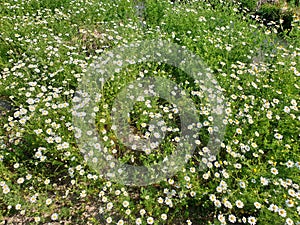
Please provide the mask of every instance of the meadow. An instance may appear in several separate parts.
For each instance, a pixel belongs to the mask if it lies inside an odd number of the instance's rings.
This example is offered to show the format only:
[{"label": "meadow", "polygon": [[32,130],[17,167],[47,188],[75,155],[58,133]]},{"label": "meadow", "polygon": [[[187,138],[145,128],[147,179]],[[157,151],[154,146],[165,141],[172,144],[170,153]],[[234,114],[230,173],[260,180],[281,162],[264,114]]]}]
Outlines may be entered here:
[{"label": "meadow", "polygon": [[1,224],[131,224],[204,225],[243,224],[256,225],[300,225],[300,59],[300,16],[292,5],[285,7],[291,19],[288,27],[278,13],[279,20],[267,21],[246,7],[245,1],[205,0],[170,1],[164,0],[89,0],[2,0],[0,7],[0,216]]}]

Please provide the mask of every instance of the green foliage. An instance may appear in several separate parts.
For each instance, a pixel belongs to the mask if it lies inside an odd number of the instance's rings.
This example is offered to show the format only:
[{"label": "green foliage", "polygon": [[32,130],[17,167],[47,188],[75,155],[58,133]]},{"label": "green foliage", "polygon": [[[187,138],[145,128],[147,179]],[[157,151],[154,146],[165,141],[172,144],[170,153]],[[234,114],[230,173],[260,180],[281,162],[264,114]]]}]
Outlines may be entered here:
[{"label": "green foliage", "polygon": [[257,1],[255,0],[239,0],[239,1],[243,6],[243,7],[248,9],[252,11],[254,11],[256,9],[257,5]]},{"label": "green foliage", "polygon": [[[260,19],[253,20],[252,16],[239,12],[240,4],[230,1],[169,1],[145,0],[143,16],[137,14],[134,1],[121,0],[87,1],[75,0],[53,1],[49,0],[13,1],[7,0],[0,4],[0,100],[11,104],[10,111],[0,116],[0,218],[14,224],[20,218],[24,224],[43,224],[52,223],[75,224],[191,224],[231,224],[280,224],[299,223],[299,162],[300,104],[299,65],[300,45],[299,16],[288,11],[283,15],[278,6],[265,4],[257,13],[268,20],[268,26]],[[200,57],[222,89],[225,101],[225,117],[222,121],[226,126],[226,132],[216,159],[203,159],[215,118],[211,114],[207,98],[198,84],[186,72],[163,63],[135,63],[114,73],[114,78],[105,83],[95,109],[95,125],[106,151],[121,162],[134,166],[156,164],[175,152],[180,131],[180,110],[161,97],[148,97],[134,104],[126,121],[136,136],[145,140],[154,135],[151,123],[157,124],[163,120],[167,130],[165,138],[151,151],[144,152],[134,151],[113,131],[112,108],[119,93],[132,82],[147,77],[156,77],[173,80],[196,106],[200,122],[196,149],[190,160],[173,176],[169,176],[157,183],[142,187],[128,186],[110,181],[85,162],[76,138],[78,134],[72,123],[73,109],[76,88],[83,82],[90,65],[97,60],[103,62],[103,55],[115,47],[147,39],[159,38],[177,43]],[[290,24],[288,36],[277,37],[278,30],[286,27],[285,23]],[[172,88],[165,86],[156,91],[167,94]],[[253,9],[255,1],[242,1],[248,8]],[[121,64],[125,62],[117,56],[111,61]],[[203,162],[207,167],[203,171]]]},{"label": "green foliage", "polygon": [[281,8],[278,6],[273,4],[267,3],[266,3],[262,5],[258,11],[258,14],[262,16],[264,18],[268,19],[270,21],[278,21],[279,17],[280,19]]}]

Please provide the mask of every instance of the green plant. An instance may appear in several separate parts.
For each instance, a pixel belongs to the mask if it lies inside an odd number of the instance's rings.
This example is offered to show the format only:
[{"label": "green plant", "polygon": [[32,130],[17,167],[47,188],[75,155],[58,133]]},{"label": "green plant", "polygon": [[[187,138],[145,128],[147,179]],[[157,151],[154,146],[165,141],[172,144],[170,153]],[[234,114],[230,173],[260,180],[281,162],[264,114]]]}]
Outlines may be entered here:
[{"label": "green plant", "polygon": [[[268,24],[252,15],[240,11],[241,3],[229,1],[196,1],[175,2],[146,0],[143,19],[136,13],[133,2],[122,0],[88,1],[13,1],[5,0],[0,10],[0,103],[3,98],[12,105],[9,113],[0,116],[0,219],[15,223],[20,220],[25,224],[63,223],[68,224],[192,224],[299,224],[299,131],[300,124],[299,111],[299,39],[299,16],[286,11],[287,20],[277,6],[265,4],[259,11],[260,15],[269,18]],[[227,127],[218,154],[208,159],[204,157],[209,150],[207,146],[215,117],[211,115],[209,103],[204,91],[206,80],[194,81],[186,72],[165,63],[149,62],[136,62],[113,72],[113,78],[105,83],[98,95],[97,103],[92,110],[95,114],[95,126],[102,141],[103,149],[120,162],[133,166],[154,164],[167,159],[176,148],[181,126],[180,112],[175,105],[157,96],[137,99],[124,123],[129,125],[129,130],[137,139],[154,140],[162,133],[156,132],[159,128],[166,131],[164,138],[149,151],[133,151],[138,146],[126,145],[113,126],[112,113],[116,97],[121,94],[122,101],[129,84],[138,86],[141,79],[155,77],[174,81],[195,105],[200,122],[195,125],[199,129],[196,149],[190,160],[174,175],[147,186],[129,186],[109,180],[104,175],[106,171],[98,172],[85,161],[77,140],[80,133],[73,125],[74,103],[80,96],[75,89],[85,81],[92,62],[103,62],[105,55],[118,46],[130,47],[130,43],[140,43],[147,39],[161,39],[176,43],[200,57],[209,69],[204,71],[215,79],[223,91],[225,107],[222,122]],[[281,26],[285,29],[284,20],[292,24],[289,35],[283,41],[276,35],[281,23],[278,19],[283,19]],[[155,91],[169,94],[173,89],[166,84]],[[112,62],[121,65],[130,58],[125,58],[111,57]],[[254,1],[244,2],[250,8],[254,6]],[[129,104],[123,104],[119,111],[125,110]],[[150,91],[144,86],[142,91]],[[202,170],[203,162],[207,167]],[[104,162],[110,162],[110,156]]]}]

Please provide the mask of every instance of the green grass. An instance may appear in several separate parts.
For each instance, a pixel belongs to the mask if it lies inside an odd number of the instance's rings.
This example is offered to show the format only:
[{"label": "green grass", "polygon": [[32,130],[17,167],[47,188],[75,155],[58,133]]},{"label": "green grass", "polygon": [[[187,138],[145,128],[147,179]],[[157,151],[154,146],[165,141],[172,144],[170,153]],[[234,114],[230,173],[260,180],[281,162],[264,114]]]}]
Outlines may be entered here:
[{"label": "green grass", "polygon": [[[189,224],[207,225],[212,224],[254,224],[300,224],[299,187],[299,171],[300,167],[299,144],[300,123],[299,110],[300,99],[299,64],[300,47],[299,16],[290,13],[291,27],[279,37],[278,33],[283,27],[274,16],[267,26],[262,20],[241,12],[241,5],[235,2],[198,0],[172,3],[167,1],[145,0],[144,23],[143,27],[135,10],[134,3],[123,0],[86,1],[76,0],[54,1],[50,0],[12,1],[1,2],[0,17],[0,102],[9,102],[12,110],[0,116],[0,219],[9,223],[34,224],[153,224]],[[167,129],[164,139],[149,152],[135,151],[125,144],[128,134],[122,137],[114,130],[111,115],[115,100],[133,82],[152,77],[173,81],[187,93],[187,98],[194,103],[199,121],[196,151],[187,163],[175,173],[153,184],[142,186],[128,186],[105,177],[105,171],[99,171],[84,159],[79,143],[72,113],[73,102],[77,88],[85,84],[90,88],[93,83],[87,80],[91,62],[102,62],[107,53],[122,45],[152,39],[163,39],[182,46],[200,57],[218,83],[224,96],[225,112],[220,125],[211,110],[207,94],[200,85],[202,81],[194,82],[187,72],[163,63],[134,63],[114,74],[114,79],[109,80],[98,94],[103,94],[95,104],[95,127],[102,142],[102,147],[119,162],[134,166],[157,164],[175,152],[181,132],[182,111],[160,96],[148,97],[135,103],[131,109],[126,108],[130,99],[123,98],[123,112],[128,109],[131,115],[122,121],[130,127],[127,131],[148,142],[158,129]],[[215,159],[208,163],[203,159],[213,126],[227,127]],[[124,59],[113,58],[108,62],[125,63]],[[162,87],[158,92],[168,94],[172,89]],[[253,2],[249,1],[247,7],[253,7]],[[178,105],[191,105],[184,101]],[[201,169],[204,162],[208,168]],[[160,49],[169,49],[165,45]],[[208,82],[203,80],[204,87]]]}]

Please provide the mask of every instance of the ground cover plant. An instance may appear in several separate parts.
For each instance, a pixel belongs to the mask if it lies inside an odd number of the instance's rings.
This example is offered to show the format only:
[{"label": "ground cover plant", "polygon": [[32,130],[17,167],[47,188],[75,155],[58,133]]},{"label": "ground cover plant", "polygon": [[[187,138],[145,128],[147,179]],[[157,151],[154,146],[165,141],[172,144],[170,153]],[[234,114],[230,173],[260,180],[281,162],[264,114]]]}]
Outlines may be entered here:
[{"label": "ground cover plant", "polygon": [[[299,185],[300,158],[299,154],[300,124],[299,106],[300,102],[300,45],[299,16],[293,13],[290,31],[282,38],[277,35],[282,21],[274,22],[267,25],[257,16],[245,13],[239,2],[216,0],[212,1],[196,0],[180,2],[148,0],[143,1],[107,0],[100,1],[66,0],[3,0],[0,9],[0,218],[3,224],[194,224],[202,225],[216,224],[300,224]],[[118,93],[130,86],[139,86],[140,79],[155,77],[172,80],[188,99],[194,102],[200,122],[192,125],[199,130],[195,151],[177,173],[152,184],[141,186],[126,185],[109,179],[90,165],[84,158],[77,139],[81,135],[73,122],[74,106],[79,96],[76,90],[86,79],[91,63],[103,60],[105,55],[119,46],[130,47],[130,43],[141,43],[152,38],[172,42],[199,56],[207,67],[203,72],[217,82],[216,88],[223,93],[224,115],[220,124],[226,128],[216,156],[207,157],[210,134],[216,129],[211,106],[203,89],[208,80],[194,80],[184,71],[164,63],[152,62],[133,62],[125,68],[119,69],[98,94],[97,106],[92,108],[103,149],[120,162],[135,166],[156,164],[172,154],[180,141],[181,120],[179,106],[157,96],[138,99],[130,110],[127,123],[134,138],[153,141],[143,152],[133,151],[139,146],[124,146],[125,140],[119,139],[112,122],[111,116]],[[117,65],[125,64],[125,60],[112,57],[112,61]],[[141,3],[143,12],[138,12],[136,6]],[[158,144],[156,139],[162,136],[164,140]],[[112,161],[112,157],[104,159],[108,162]]]},{"label": "ground cover plant", "polygon": [[298,13],[299,13],[299,1],[284,1],[280,0],[268,1],[269,0],[257,1],[253,0],[249,1],[248,1],[243,0],[239,1],[244,9],[248,11],[248,13],[258,16],[263,20],[265,25],[271,24],[275,23],[280,24],[278,32],[280,33],[278,34],[284,33],[288,33],[291,28],[292,23],[293,19],[293,14]]}]

